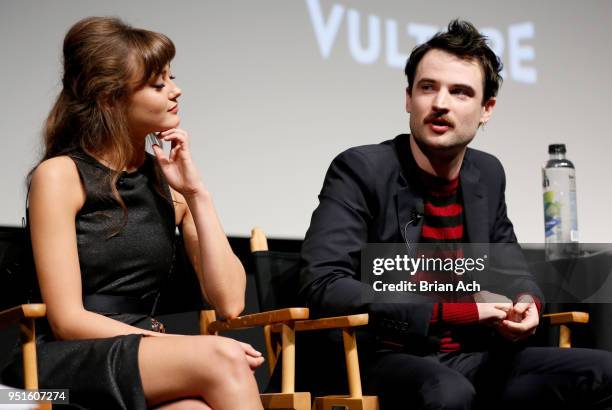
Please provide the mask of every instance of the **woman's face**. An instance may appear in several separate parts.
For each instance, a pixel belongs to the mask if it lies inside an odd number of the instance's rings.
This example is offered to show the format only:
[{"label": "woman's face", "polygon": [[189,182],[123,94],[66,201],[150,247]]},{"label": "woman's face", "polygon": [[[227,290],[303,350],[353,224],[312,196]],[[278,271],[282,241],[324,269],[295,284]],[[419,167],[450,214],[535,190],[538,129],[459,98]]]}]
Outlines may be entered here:
[{"label": "woman's face", "polygon": [[178,98],[182,92],[174,82],[174,77],[171,75],[169,65],[167,65],[161,74],[150,82],[135,91],[132,95],[129,101],[127,114],[129,127],[133,135],[139,137],[143,137],[150,133],[164,131],[169,129],[178,127],[180,120],[178,113]]}]

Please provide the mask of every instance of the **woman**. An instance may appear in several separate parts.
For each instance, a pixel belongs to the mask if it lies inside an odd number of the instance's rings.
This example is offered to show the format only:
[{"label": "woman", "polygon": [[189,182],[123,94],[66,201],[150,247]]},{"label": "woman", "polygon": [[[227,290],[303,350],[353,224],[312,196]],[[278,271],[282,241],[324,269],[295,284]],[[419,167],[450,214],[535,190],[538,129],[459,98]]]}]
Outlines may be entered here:
[{"label": "woman", "polygon": [[[221,316],[234,318],[243,310],[246,281],[244,269],[230,247],[215,212],[211,196],[203,184],[190,155],[188,134],[179,128],[178,99],[181,95],[168,66],[175,53],[174,44],[164,35],[131,27],[116,19],[93,17],[81,20],[70,29],[65,38],[63,87],[45,125],[45,156],[31,174],[29,201],[30,230],[37,275],[52,334],[44,336],[38,350],[40,388],[70,388],[70,402],[87,408],[256,409],[262,408],[252,370],[263,362],[262,356],[249,345],[218,336],[184,336],[163,334],[163,325],[147,315],[153,308],[162,283],[173,267],[175,226],[180,226],[188,255],[197,273],[203,294]],[[153,145],[154,157],[145,151],[146,136],[156,132],[159,140],[172,144],[168,157],[158,145]]]}]

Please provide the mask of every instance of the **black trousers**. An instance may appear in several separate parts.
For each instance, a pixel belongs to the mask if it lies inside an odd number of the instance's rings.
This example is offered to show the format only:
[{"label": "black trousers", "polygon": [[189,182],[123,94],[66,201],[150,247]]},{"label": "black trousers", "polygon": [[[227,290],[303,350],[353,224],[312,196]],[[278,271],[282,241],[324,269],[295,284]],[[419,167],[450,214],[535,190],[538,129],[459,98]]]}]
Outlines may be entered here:
[{"label": "black trousers", "polygon": [[363,369],[364,388],[365,394],[379,395],[381,410],[418,409],[512,409],[516,410],[535,409],[612,409],[612,353],[606,351],[574,348],[568,349],[545,347],[527,347],[520,349],[467,353],[458,352],[448,353],[438,353],[422,357],[390,350],[380,350],[370,357]]}]

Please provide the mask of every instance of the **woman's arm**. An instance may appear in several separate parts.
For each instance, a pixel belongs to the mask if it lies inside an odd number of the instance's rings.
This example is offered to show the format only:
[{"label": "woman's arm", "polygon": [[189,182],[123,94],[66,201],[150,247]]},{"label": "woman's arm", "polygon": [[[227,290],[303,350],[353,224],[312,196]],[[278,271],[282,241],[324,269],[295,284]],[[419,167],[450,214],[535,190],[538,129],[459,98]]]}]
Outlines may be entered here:
[{"label": "woman's arm", "polygon": [[49,159],[40,164],[33,174],[29,196],[29,221],[34,259],[42,297],[47,307],[47,317],[57,339],[78,339],[108,337],[135,333],[155,335],[159,334],[128,325],[84,309],[82,298],[82,286],[77,247],[75,219],[85,200],[85,194],[74,162],[65,156]]},{"label": "woman's arm", "polygon": [[185,205],[182,220],[182,231],[187,254],[198,275],[204,296],[213,306],[221,317],[232,318],[236,317],[243,311],[246,286],[246,278],[243,266],[232,250],[218,219],[210,194],[206,192],[200,193],[193,197],[185,198],[179,193],[175,192],[177,202]]},{"label": "woman's arm", "polygon": [[161,138],[172,143],[170,154],[167,158],[162,149],[155,145],[153,147],[155,154],[169,184],[177,193],[177,202],[187,204],[182,210],[181,223],[187,252],[199,278],[204,295],[221,317],[230,318],[236,317],[243,311],[246,286],[246,278],[244,268],[233,252],[222,228],[214,207],[212,197],[204,185],[192,160],[189,148],[189,138],[186,132],[180,129],[170,129],[159,134]]}]

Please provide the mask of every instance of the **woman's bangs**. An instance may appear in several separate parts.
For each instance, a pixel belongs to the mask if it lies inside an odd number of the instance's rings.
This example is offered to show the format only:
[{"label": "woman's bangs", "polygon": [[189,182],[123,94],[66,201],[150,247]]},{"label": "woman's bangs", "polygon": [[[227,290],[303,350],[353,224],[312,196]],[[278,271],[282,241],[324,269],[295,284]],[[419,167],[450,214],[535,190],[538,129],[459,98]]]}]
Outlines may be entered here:
[{"label": "woman's bangs", "polygon": [[138,36],[134,39],[136,44],[134,49],[133,60],[136,64],[137,72],[142,73],[137,83],[137,87],[141,87],[149,82],[154,78],[160,75],[166,67],[175,56],[175,47],[172,41],[165,35],[145,30],[139,30]]}]

